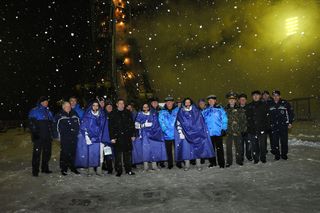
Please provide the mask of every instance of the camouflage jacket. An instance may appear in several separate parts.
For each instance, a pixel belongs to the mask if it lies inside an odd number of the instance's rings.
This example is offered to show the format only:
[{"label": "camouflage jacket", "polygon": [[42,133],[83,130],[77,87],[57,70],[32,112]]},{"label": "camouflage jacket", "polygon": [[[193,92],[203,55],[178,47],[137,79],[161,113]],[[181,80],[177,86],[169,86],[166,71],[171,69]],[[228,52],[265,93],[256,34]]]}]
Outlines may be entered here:
[{"label": "camouflage jacket", "polygon": [[232,108],[228,104],[225,109],[228,117],[228,126],[227,133],[228,135],[239,136],[247,130],[247,121],[246,117],[245,110],[236,105],[236,106]]}]

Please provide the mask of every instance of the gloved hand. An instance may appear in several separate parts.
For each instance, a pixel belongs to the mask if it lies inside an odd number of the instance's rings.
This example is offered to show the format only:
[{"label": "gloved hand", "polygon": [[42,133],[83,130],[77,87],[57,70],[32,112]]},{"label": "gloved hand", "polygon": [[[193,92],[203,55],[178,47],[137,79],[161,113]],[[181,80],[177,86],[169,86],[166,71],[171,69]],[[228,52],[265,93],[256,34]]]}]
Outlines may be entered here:
[{"label": "gloved hand", "polygon": [[179,134],[179,138],[181,139],[185,139],[185,135],[183,133],[182,128],[179,121],[177,121],[177,129]]},{"label": "gloved hand", "polygon": [[144,125],[146,127],[151,127],[152,126],[152,122],[148,122],[148,120],[147,120]]},{"label": "gloved hand", "polygon": [[182,132],[180,133],[179,134],[180,139],[185,139],[185,137],[183,133]]},{"label": "gloved hand", "polygon": [[87,145],[91,145],[92,144],[91,140],[86,132],[85,136],[85,140]]},{"label": "gloved hand", "polygon": [[141,129],[141,126],[139,122],[135,122],[135,129]]},{"label": "gloved hand", "polygon": [[226,134],[226,130],[221,130],[221,136],[225,136]]}]

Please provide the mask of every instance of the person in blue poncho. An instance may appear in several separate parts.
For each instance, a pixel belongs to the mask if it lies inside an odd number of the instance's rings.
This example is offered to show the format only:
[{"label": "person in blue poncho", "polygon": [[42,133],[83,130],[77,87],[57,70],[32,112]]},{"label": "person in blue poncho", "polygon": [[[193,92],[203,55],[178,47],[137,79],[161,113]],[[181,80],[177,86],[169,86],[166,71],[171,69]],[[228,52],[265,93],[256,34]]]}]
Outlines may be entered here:
[{"label": "person in blue poncho", "polygon": [[[162,109],[159,113],[159,122],[164,136],[166,147],[168,162],[168,169],[172,169],[173,167],[173,149],[175,137],[174,136],[176,119],[179,108],[175,105],[174,98],[170,97],[166,97],[168,98],[165,98],[165,104],[164,109]],[[182,162],[176,162],[176,166],[179,168],[182,168],[181,163]]]},{"label": "person in blue poncho", "polygon": [[158,116],[156,111],[151,111],[151,110],[148,104],[144,104],[141,111],[137,114],[135,122],[135,128],[139,131],[139,135],[133,143],[133,148],[132,159],[134,164],[138,164],[143,162],[145,171],[149,171],[149,167],[148,163],[152,161],[152,170],[160,170],[157,166],[157,162],[161,161],[165,161],[167,160],[165,144],[162,132],[160,125],[158,121]]},{"label": "person in blue poncho", "polygon": [[207,128],[203,117],[200,110],[195,106],[190,98],[186,98],[182,101],[182,105],[177,115],[176,127],[175,136],[175,161],[185,161],[185,171],[189,170],[190,166],[190,160],[196,159],[196,165],[199,171],[201,168],[200,158],[211,158],[215,156],[213,148]]},{"label": "person in blue poncho", "polygon": [[93,101],[84,114],[80,127],[80,132],[78,138],[77,149],[76,153],[75,166],[78,168],[88,168],[88,174],[91,175],[91,168],[93,168],[96,174],[101,174],[100,168],[98,169],[103,160],[103,148],[105,144],[110,144],[110,140],[108,126],[108,121],[105,116],[100,106],[98,101]]}]

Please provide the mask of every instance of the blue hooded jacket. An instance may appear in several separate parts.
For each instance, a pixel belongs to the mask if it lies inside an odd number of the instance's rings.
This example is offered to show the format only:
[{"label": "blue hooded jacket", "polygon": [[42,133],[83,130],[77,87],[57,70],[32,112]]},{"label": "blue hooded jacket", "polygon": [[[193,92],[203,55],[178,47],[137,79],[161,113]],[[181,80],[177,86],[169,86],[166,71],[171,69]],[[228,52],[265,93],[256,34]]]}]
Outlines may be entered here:
[{"label": "blue hooded jacket", "polygon": [[38,121],[43,120],[49,120],[53,121],[53,115],[51,111],[50,111],[48,107],[45,107],[40,104],[38,104],[37,107],[33,108],[29,113],[29,119],[32,118],[33,118]]},{"label": "blue hooded jacket", "polygon": [[209,134],[211,136],[221,136],[221,132],[222,130],[226,131],[227,130],[228,120],[227,115],[225,111],[222,106],[217,105],[213,106],[209,106],[201,112],[205,120],[205,122],[208,128]]},{"label": "blue hooded jacket", "polygon": [[76,104],[74,108],[73,109],[77,114],[80,119],[81,121],[82,119],[84,114],[84,110],[81,108],[79,104]]},{"label": "blue hooded jacket", "polygon": [[175,130],[175,125],[177,116],[179,109],[178,107],[173,108],[172,110],[168,110],[165,105],[165,109],[161,110],[159,113],[159,120],[160,126],[164,135],[164,139],[167,140],[174,140],[175,138],[174,134]]}]

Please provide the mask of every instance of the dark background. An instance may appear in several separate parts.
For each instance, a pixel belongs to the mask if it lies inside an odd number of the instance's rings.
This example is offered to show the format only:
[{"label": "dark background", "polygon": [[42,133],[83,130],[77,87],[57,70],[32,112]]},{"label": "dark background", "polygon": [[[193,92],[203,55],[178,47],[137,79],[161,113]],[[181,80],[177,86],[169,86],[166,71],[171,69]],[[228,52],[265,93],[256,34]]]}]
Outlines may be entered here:
[{"label": "dark background", "polygon": [[[303,97],[319,97],[320,64],[319,59],[320,37],[318,24],[320,20],[320,1],[284,1],[278,0],[262,1],[254,0],[234,1],[192,0],[158,1],[150,0],[142,1],[134,0],[129,2],[131,11],[130,36],[135,39],[142,61],[146,68],[151,85],[156,95],[161,99],[168,95],[182,98],[188,95],[195,99],[205,97],[209,94],[216,94],[222,103],[226,93],[230,90],[249,93],[254,89],[266,90],[280,89],[284,98],[289,99]],[[24,118],[29,110],[34,106],[39,96],[48,95],[52,99],[51,108],[56,108],[55,101],[75,95],[74,86],[90,81],[96,76],[92,59],[92,39],[91,0],[63,1],[25,0],[6,0],[0,2],[0,86],[0,119],[17,119]],[[285,19],[299,16],[300,25],[297,35],[286,36]]]}]

